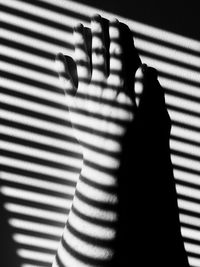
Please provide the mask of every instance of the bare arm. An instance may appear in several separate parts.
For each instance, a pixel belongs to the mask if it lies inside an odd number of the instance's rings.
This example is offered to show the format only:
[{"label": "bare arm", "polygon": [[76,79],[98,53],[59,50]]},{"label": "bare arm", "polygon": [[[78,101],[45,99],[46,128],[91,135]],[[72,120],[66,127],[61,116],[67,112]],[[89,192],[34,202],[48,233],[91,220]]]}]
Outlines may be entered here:
[{"label": "bare arm", "polygon": [[70,112],[70,116],[76,137],[82,147],[83,157],[83,165],[76,189],[72,205],[57,254],[52,267],[60,266],[80,267],[85,266],[107,266],[113,258],[115,254],[115,241],[117,233],[118,215],[118,184],[121,154],[123,150],[123,139],[129,126],[134,121],[134,102],[126,92],[124,85],[125,83],[122,70],[123,64],[123,49],[120,44],[120,37],[119,24],[117,20],[110,22],[109,28],[110,46],[109,53],[110,57],[109,64],[109,75],[107,72],[105,48],[101,17],[96,17],[91,21],[92,37],[92,74],[90,70],[90,64],[84,36],[84,28],[80,24],[74,33],[75,45],[75,54],[79,81],[78,88],[75,87],[69,73],[68,68],[63,55],[58,55],[56,63],[60,78],[66,92],[66,99]]}]

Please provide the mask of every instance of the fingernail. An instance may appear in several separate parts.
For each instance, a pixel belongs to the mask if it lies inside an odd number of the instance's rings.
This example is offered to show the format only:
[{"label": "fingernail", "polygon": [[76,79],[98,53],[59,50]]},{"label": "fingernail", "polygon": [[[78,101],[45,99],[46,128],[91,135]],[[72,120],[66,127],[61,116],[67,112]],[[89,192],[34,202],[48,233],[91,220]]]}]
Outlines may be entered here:
[{"label": "fingernail", "polygon": [[110,20],[110,24],[114,24],[115,25],[119,24],[119,22],[117,18],[113,18]]},{"label": "fingernail", "polygon": [[83,24],[79,23],[74,27],[74,31],[77,32],[78,32],[82,31],[83,27]]},{"label": "fingernail", "polygon": [[94,14],[91,19],[92,22],[97,22],[95,21],[100,22],[101,18],[102,17],[98,14]]},{"label": "fingernail", "polygon": [[143,63],[141,67],[142,69],[143,74],[145,72],[147,68],[147,64],[145,64]]},{"label": "fingernail", "polygon": [[62,53],[58,53],[55,58],[56,60],[63,61],[63,59],[64,55]]}]

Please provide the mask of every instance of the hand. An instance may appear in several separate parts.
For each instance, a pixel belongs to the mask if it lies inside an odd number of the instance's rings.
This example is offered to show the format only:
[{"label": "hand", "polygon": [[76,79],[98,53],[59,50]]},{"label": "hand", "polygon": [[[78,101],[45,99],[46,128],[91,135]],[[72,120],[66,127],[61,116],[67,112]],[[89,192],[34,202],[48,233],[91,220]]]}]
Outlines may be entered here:
[{"label": "hand", "polygon": [[65,266],[110,266],[110,263],[115,261],[117,238],[120,214],[119,209],[120,178],[121,154],[127,131],[134,118],[135,111],[134,92],[129,92],[126,81],[124,53],[120,38],[120,31],[119,22],[116,20],[109,22],[109,36],[110,42],[108,63],[101,16],[95,16],[91,22],[92,40],[91,51],[92,49],[91,58],[87,49],[88,39],[85,37],[84,28],[80,23],[74,32],[75,50],[75,59],[77,68],[78,80],[78,87],[75,86],[65,58],[62,54],[57,54],[56,63],[58,73],[66,94],[66,99],[73,128],[75,132],[75,136],[82,146],[84,159],[80,175],[77,184],[72,204],[60,244],[52,267]]},{"label": "hand", "polygon": [[75,59],[77,67],[78,81],[78,87],[75,86],[69,71],[64,55],[58,54],[56,58],[56,65],[58,74],[66,93],[66,101],[69,109],[71,121],[75,131],[75,136],[82,146],[83,150],[83,157],[89,151],[99,149],[106,152],[119,153],[121,150],[123,136],[125,135],[128,125],[134,120],[134,110],[135,106],[133,100],[126,92],[125,83],[123,76],[124,71],[123,66],[123,48],[120,43],[120,37],[119,22],[115,19],[109,23],[109,36],[110,40],[109,55],[109,64],[106,60],[106,53],[104,36],[101,17],[96,15],[91,21],[92,41],[92,48],[91,63],[87,47],[87,41],[85,37],[83,24],[79,24],[74,31],[75,53]]}]

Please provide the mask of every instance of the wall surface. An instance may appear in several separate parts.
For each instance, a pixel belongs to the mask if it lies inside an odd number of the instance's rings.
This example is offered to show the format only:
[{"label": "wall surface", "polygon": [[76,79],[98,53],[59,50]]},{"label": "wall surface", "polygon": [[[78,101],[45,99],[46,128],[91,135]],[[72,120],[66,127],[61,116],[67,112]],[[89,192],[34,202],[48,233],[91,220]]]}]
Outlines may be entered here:
[{"label": "wall surface", "polygon": [[82,22],[89,27],[91,13],[99,13],[108,19],[115,16],[121,21],[128,24],[134,35],[135,45],[143,62],[156,68],[159,72],[159,80],[165,91],[165,99],[172,122],[170,145],[180,213],[181,229],[189,261],[191,266],[200,266],[200,104],[200,33],[198,28],[199,20],[197,1],[191,1],[187,3],[176,1],[176,5],[158,1],[99,1],[85,0],[80,2],[65,0],[3,0],[0,4],[1,29],[0,94],[0,162],[1,166],[0,175],[0,195],[1,233],[3,237],[1,253],[2,267],[43,267],[51,265],[69,211],[81,164],[81,157],[80,148],[73,137],[63,92],[54,69],[54,58],[57,52],[61,52],[73,56],[72,34],[73,26],[78,22]]}]

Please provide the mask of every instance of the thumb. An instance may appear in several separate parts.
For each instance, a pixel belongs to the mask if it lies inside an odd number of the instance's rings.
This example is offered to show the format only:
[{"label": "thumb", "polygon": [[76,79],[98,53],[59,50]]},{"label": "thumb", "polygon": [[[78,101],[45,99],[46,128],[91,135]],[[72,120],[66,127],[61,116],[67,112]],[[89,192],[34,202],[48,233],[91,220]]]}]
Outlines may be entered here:
[{"label": "thumb", "polygon": [[70,74],[67,62],[64,55],[62,53],[58,53],[55,58],[55,68],[58,75],[59,79],[61,83],[62,88],[64,88],[64,91],[68,107],[70,108],[74,107],[74,102],[75,86],[72,80],[72,78]]}]

